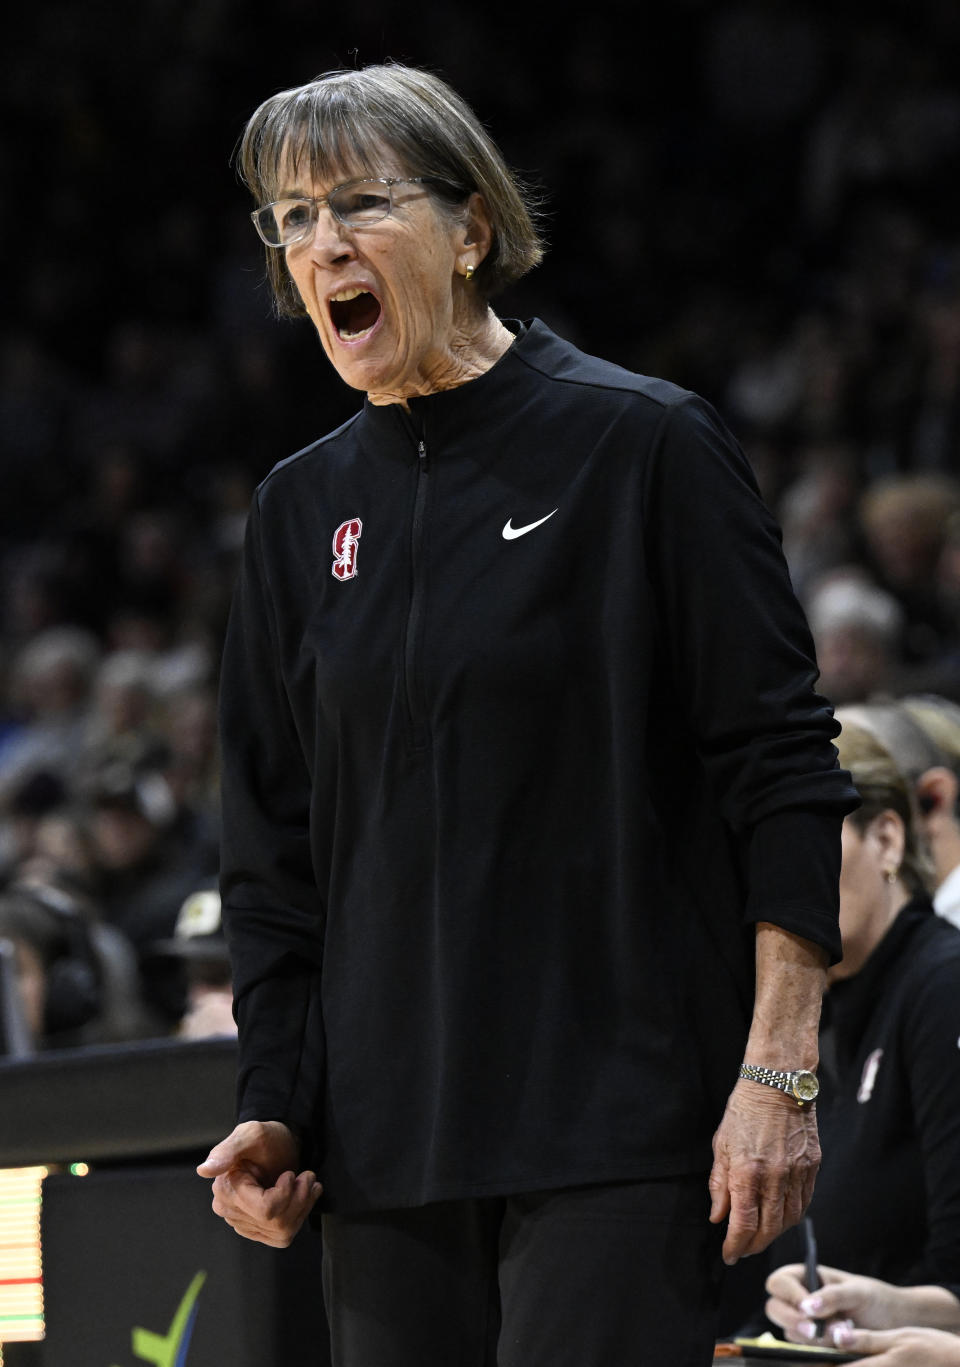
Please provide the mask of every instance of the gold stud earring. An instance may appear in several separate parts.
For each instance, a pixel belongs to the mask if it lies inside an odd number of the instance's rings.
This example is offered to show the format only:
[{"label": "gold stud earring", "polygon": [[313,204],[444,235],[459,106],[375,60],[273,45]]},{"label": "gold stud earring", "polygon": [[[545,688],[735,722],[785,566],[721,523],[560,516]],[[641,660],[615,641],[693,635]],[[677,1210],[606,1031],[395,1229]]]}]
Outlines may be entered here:
[{"label": "gold stud earring", "polygon": [[472,279],[475,273],[475,266],[471,264],[466,267],[465,272],[465,280],[468,284]]},{"label": "gold stud earring", "polygon": [[893,884],[897,881],[898,875],[898,870],[892,869],[885,872],[885,878],[888,884]]}]

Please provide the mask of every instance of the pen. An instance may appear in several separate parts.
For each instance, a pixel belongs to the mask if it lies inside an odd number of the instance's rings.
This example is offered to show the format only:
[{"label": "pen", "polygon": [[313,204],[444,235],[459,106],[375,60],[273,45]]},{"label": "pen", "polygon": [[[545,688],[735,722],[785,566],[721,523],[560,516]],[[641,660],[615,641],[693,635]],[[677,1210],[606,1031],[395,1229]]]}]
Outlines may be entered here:
[{"label": "pen", "polygon": [[[819,1289],[821,1284],[817,1268],[817,1249],[812,1219],[808,1216],[803,1219],[805,1246],[805,1281],[808,1292],[812,1293]],[[821,1337],[823,1330],[823,1321],[814,1320],[816,1337]]]}]

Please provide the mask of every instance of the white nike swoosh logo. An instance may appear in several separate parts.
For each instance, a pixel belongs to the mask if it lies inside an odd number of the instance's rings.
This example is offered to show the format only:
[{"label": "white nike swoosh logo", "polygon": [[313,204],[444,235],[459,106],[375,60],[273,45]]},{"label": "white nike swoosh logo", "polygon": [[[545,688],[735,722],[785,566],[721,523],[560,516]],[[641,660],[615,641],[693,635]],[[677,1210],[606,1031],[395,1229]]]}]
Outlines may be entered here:
[{"label": "white nike swoosh logo", "polygon": [[507,523],[503,527],[502,535],[504,539],[509,540],[515,539],[522,536],[540,526],[556,513],[559,509],[555,509],[550,513],[536,521],[519,528],[512,527],[512,518],[508,519]]}]

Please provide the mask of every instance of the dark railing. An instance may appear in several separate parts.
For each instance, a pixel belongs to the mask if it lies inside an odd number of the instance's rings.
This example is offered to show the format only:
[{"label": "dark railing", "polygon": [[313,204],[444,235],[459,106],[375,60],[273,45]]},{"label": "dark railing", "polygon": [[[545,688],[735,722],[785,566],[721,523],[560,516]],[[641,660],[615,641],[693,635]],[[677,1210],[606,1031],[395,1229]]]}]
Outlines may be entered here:
[{"label": "dark railing", "polygon": [[223,1138],[233,1128],[236,1063],[236,1039],[227,1037],[187,1041],[168,1039],[43,1052],[20,1058],[10,1055],[0,1060],[0,1166],[116,1161],[176,1154],[203,1149]]}]

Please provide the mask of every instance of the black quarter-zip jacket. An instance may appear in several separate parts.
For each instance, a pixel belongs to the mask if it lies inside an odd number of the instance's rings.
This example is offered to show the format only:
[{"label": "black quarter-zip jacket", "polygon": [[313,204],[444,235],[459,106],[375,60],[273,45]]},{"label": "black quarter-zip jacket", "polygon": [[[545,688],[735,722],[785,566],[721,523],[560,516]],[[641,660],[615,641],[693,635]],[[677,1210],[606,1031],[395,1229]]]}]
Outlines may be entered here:
[{"label": "black quarter-zip jacket", "polygon": [[858,800],[830,741],[839,729],[815,685],[813,647],[781,554],[779,533],[740,450],[710,406],[693,394],[585,355],[534,321],[490,371],[463,386],[398,405],[369,405],[334,433],[278,465],[257,490],[222,662],[223,849],[221,884],[240,1032],[239,1118],[282,1119],[303,1135],[332,1209],[393,1208],[436,1200],[706,1170],[713,1132],[741,1057],[752,999],[753,922],[767,919],[838,952],[839,822]]}]

